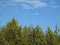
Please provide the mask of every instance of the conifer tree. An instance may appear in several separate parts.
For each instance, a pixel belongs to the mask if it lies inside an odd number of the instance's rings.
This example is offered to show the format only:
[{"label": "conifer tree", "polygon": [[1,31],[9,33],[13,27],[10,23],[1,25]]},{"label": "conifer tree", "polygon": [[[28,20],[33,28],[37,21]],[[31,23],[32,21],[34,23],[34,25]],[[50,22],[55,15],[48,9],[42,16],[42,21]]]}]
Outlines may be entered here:
[{"label": "conifer tree", "polygon": [[46,35],[47,45],[57,45],[57,41],[53,32],[50,28],[49,26],[46,33]]},{"label": "conifer tree", "polygon": [[19,26],[15,18],[12,19],[12,20],[5,25],[1,27],[0,28],[0,45],[60,45],[60,31],[58,27],[59,26],[55,26],[55,28],[54,32],[49,28],[51,27],[48,27],[46,32],[45,34],[39,25],[38,25],[35,27],[34,27],[31,25],[30,27],[26,26],[22,28],[21,24],[20,26]]},{"label": "conifer tree", "polygon": [[38,24],[35,29],[35,39],[36,45],[46,45],[46,43],[43,31],[42,30]]},{"label": "conifer tree", "polygon": [[9,44],[5,38],[4,37],[3,33],[1,31],[0,33],[0,45],[9,45]]}]

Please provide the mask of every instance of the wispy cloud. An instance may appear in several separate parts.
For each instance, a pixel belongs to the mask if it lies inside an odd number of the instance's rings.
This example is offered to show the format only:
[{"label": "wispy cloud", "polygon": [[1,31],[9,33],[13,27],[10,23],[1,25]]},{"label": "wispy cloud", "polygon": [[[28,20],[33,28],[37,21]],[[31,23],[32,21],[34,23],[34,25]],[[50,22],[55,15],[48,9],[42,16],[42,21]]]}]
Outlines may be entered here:
[{"label": "wispy cloud", "polygon": [[56,5],[52,5],[49,7],[54,8],[58,8],[60,7]]},{"label": "wispy cloud", "polygon": [[21,4],[21,7],[24,9],[32,9],[32,7],[30,5],[26,4]]},{"label": "wispy cloud", "polygon": [[57,2],[53,1],[50,2],[50,7],[53,8],[59,8],[59,5],[58,7]]},{"label": "wispy cloud", "polygon": [[50,4],[56,4],[56,2],[55,1],[51,1]]},{"label": "wispy cloud", "polygon": [[[16,5],[18,3],[20,4],[20,6],[22,6],[22,8],[24,8],[24,9],[26,8],[26,9],[31,9],[31,8],[42,8],[42,7],[46,7],[47,6],[47,3],[46,2],[42,2],[41,0],[8,0],[8,1],[5,1],[6,2],[0,1],[1,4],[0,5],[3,4],[3,6],[7,6],[8,5],[9,6],[9,5]],[[5,3],[4,5],[3,3]],[[2,7],[0,6],[0,7]]]},{"label": "wispy cloud", "polygon": [[39,0],[15,0],[15,2],[21,2],[29,4],[28,7],[37,8],[46,7],[47,5],[48,4]]},{"label": "wispy cloud", "polygon": [[34,9],[39,8],[48,7],[48,6],[52,8],[58,8],[59,7],[55,1],[50,1],[50,4],[47,4],[47,2],[39,0],[0,0],[0,9],[2,7],[13,6],[17,6],[17,5],[21,7],[19,8],[26,9]]}]

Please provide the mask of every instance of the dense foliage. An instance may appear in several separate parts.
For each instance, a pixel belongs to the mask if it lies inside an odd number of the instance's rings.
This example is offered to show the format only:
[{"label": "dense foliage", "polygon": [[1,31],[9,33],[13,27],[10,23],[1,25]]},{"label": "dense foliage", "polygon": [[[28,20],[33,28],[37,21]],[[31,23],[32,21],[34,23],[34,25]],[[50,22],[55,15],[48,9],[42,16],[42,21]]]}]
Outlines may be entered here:
[{"label": "dense foliage", "polygon": [[13,19],[4,26],[2,27],[0,27],[0,45],[60,45],[60,31],[58,27],[59,26],[55,26],[55,30],[53,32],[50,28],[49,26],[46,31],[47,32],[43,32],[43,31],[39,25],[38,25],[35,27],[32,26],[28,27],[27,26],[23,27],[18,25],[17,21],[13,18]]}]

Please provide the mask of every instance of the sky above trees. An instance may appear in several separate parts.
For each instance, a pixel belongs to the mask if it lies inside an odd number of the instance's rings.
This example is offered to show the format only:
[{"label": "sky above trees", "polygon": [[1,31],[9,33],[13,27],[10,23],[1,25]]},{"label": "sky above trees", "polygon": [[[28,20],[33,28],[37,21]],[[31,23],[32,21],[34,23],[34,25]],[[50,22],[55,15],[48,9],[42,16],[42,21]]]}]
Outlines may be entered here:
[{"label": "sky above trees", "polygon": [[6,22],[10,21],[14,16],[16,19],[17,19],[19,24],[23,26],[25,25],[30,26],[32,24],[34,26],[38,25],[38,24],[43,28],[45,29],[49,26],[53,29],[56,24],[60,27],[60,0],[0,0],[0,25],[2,25],[2,26],[6,24]]}]

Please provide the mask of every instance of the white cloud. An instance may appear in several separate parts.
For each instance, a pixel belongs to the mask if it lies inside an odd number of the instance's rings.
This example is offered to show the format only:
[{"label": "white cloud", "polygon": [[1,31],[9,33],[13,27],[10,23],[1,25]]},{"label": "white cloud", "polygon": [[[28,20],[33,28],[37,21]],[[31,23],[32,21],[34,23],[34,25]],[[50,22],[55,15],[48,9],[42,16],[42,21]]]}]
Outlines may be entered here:
[{"label": "white cloud", "polygon": [[51,1],[50,4],[56,4],[56,2],[55,1]]},{"label": "white cloud", "polygon": [[33,2],[28,2],[33,6],[31,7],[37,8],[46,7],[48,5],[44,2],[38,1],[31,1]]},{"label": "white cloud", "polygon": [[32,9],[32,7],[30,5],[26,4],[21,4],[21,7],[24,9]]},{"label": "white cloud", "polygon": [[21,2],[25,0],[23,0],[14,0],[14,2]]},{"label": "white cloud", "polygon": [[48,4],[39,0],[15,0],[15,2],[21,2],[29,4],[30,5],[27,5],[28,8],[32,7],[33,8],[37,8],[46,7],[47,5]]},{"label": "white cloud", "polygon": [[50,7],[53,8],[59,8],[59,5],[58,7],[57,2],[53,1],[50,2]]},{"label": "white cloud", "polygon": [[17,6],[17,5],[21,7],[19,8],[28,9],[34,9],[39,8],[48,7],[48,6],[52,8],[58,8],[59,7],[55,1],[50,1],[50,4],[48,4],[44,1],[38,0],[7,0],[3,1],[1,0],[0,3],[0,7],[3,8],[1,7],[13,6]]},{"label": "white cloud", "polygon": [[51,5],[52,8],[59,8],[59,6],[55,5]]},{"label": "white cloud", "polygon": [[[4,2],[6,3],[4,5],[3,2],[0,1],[1,4],[0,5],[2,4],[3,4],[2,7],[11,6],[16,6],[17,3],[18,5],[22,7],[20,8],[29,9],[33,9],[38,8],[42,8],[47,6],[47,3],[45,2],[40,1],[42,0],[9,0]],[[0,6],[0,7],[1,7],[2,6]]]}]

